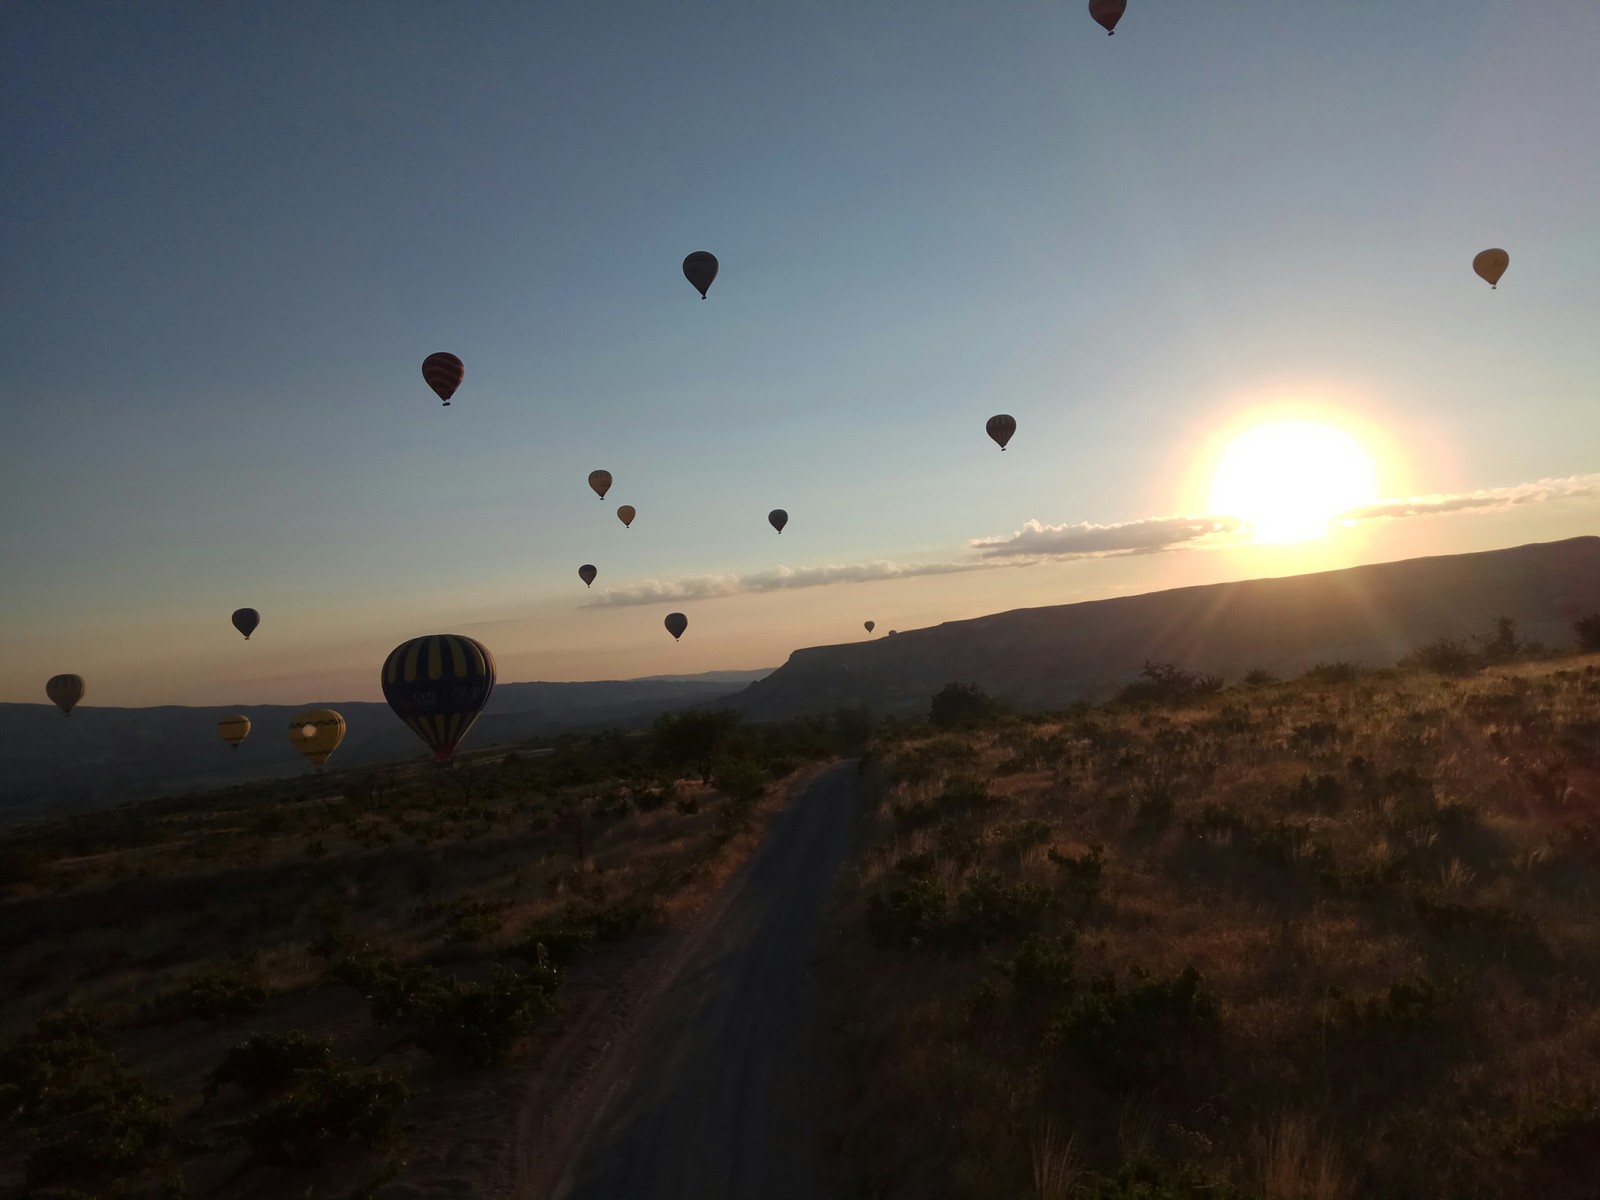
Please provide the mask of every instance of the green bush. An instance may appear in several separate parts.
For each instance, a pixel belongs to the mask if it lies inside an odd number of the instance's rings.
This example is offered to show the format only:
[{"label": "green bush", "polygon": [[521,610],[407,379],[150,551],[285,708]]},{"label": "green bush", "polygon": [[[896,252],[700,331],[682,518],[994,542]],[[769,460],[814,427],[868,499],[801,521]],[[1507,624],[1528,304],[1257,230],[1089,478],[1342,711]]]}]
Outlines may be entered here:
[{"label": "green bush", "polygon": [[957,897],[958,934],[965,940],[981,943],[997,939],[1029,933],[1036,930],[1053,897],[1049,889],[1039,884],[1028,882],[1006,884],[993,872],[984,871],[975,875]]},{"label": "green bush", "polygon": [[265,1004],[269,994],[253,962],[242,960],[228,963],[190,977],[156,1003],[157,1018],[167,1020],[179,1020],[192,1017],[207,1020],[223,1020],[253,1013]]},{"label": "green bush", "polygon": [[204,1091],[205,1098],[209,1100],[221,1087],[232,1084],[253,1098],[260,1098],[279,1091],[293,1080],[297,1072],[330,1067],[334,1060],[331,1038],[315,1037],[298,1030],[281,1034],[257,1034],[230,1049],[221,1063],[209,1075]]},{"label": "green bush", "polygon": [[522,974],[497,964],[488,983],[467,982],[438,975],[412,997],[406,1016],[414,1024],[413,1039],[418,1047],[439,1061],[456,1066],[489,1067],[506,1062],[518,1041],[542,1018],[554,1012],[552,994],[560,979],[552,966]]},{"label": "green bush", "polygon": [[1223,680],[1215,675],[1188,671],[1171,663],[1158,663],[1146,661],[1139,678],[1123,687],[1116,697],[1118,703],[1139,706],[1178,705],[1191,703],[1222,690]]},{"label": "green bush", "polygon": [[1007,964],[1007,970],[1017,991],[1023,994],[1062,995],[1069,989],[1073,981],[1077,955],[1075,934],[1070,933],[1053,937],[1035,933],[1026,938]]},{"label": "green bush", "polygon": [[1193,1162],[1172,1162],[1141,1156],[1132,1163],[1125,1164],[1113,1175],[1090,1172],[1079,1180],[1073,1195],[1079,1200],[1254,1200],[1251,1196]]},{"label": "green bush", "polygon": [[1465,676],[1475,673],[1485,665],[1483,657],[1468,645],[1454,638],[1441,637],[1416,649],[1401,659],[1397,665],[1403,669],[1427,671],[1448,676]]},{"label": "green bush", "polygon": [[1335,994],[1334,1020],[1341,1026],[1351,1029],[1380,1029],[1410,1031],[1426,1028],[1433,1023],[1436,1015],[1436,988],[1427,978],[1420,976],[1392,983],[1384,994],[1369,995],[1361,999]]},{"label": "green bush", "polygon": [[930,701],[929,720],[940,728],[974,727],[993,719],[1003,713],[1003,707],[976,684],[952,682],[944,686]]},{"label": "green bush", "polygon": [[1167,979],[1152,977],[1135,968],[1129,986],[1120,989],[1109,974],[1094,979],[1087,994],[1052,1023],[1047,1039],[1070,1050],[1105,1087],[1127,1087],[1148,1083],[1178,1071],[1184,1048],[1209,1037],[1219,1022],[1217,1001],[1202,989],[1201,975],[1191,966],[1178,975]]},{"label": "green bush", "polygon": [[1055,864],[1067,885],[1082,896],[1091,898],[1098,895],[1102,881],[1104,862],[1102,844],[1090,845],[1084,854],[1075,857],[1058,852],[1052,848],[1048,852],[1049,860]]},{"label": "green bush", "polygon": [[399,1132],[398,1113],[411,1094],[405,1073],[392,1068],[363,1068],[336,1064],[299,1073],[289,1091],[261,1112],[223,1127],[226,1134],[244,1141],[256,1162],[274,1166],[299,1167],[318,1165],[335,1146],[353,1144],[376,1147],[394,1142]]}]

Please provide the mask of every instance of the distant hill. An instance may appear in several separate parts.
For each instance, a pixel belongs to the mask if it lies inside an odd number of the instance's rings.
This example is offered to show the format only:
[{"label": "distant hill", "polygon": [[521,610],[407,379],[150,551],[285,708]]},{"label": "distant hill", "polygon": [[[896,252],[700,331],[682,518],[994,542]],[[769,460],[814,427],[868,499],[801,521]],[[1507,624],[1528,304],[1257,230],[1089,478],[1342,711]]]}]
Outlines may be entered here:
[{"label": "distant hill", "polygon": [[[302,705],[168,706],[140,708],[81,707],[66,719],[52,705],[0,704],[0,824],[46,813],[95,807],[154,795],[195,790],[306,771],[306,763],[283,736],[291,715]],[[562,732],[648,724],[658,713],[719,700],[762,672],[715,672],[708,675],[622,681],[500,683],[470,736],[469,747],[509,743]],[[320,701],[345,716],[349,731],[329,767],[350,767],[414,758],[426,754],[425,748],[382,702]],[[216,720],[238,711],[252,719],[253,731],[237,752],[229,749],[215,733]]]},{"label": "distant hill", "polygon": [[747,688],[732,701],[751,720],[779,719],[861,703],[882,714],[924,711],[932,694],[949,681],[973,682],[1000,698],[1029,709],[1104,699],[1137,674],[1145,661],[1169,662],[1234,680],[1252,668],[1296,674],[1320,661],[1345,660],[1369,666],[1387,665],[1434,637],[1484,634],[1501,614],[1516,619],[1521,636],[1555,646],[1573,643],[1572,620],[1600,609],[1600,537],[1584,537],[1488,552],[1414,559],[1307,575],[1193,587],[1075,604],[1018,610],[916,630],[868,642],[797,650],[783,667]]}]

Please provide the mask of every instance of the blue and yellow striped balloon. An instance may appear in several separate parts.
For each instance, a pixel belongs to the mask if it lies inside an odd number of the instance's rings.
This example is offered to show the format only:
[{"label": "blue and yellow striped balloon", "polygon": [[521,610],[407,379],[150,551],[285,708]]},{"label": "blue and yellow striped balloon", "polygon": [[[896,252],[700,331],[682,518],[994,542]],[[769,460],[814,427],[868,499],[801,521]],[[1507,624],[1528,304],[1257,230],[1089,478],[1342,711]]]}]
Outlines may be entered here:
[{"label": "blue and yellow striped balloon", "polygon": [[382,691],[391,708],[430,747],[441,762],[448,760],[477,718],[492,692],[496,677],[494,658],[480,642],[462,635],[438,634],[411,639],[394,649],[385,661],[381,676]]}]

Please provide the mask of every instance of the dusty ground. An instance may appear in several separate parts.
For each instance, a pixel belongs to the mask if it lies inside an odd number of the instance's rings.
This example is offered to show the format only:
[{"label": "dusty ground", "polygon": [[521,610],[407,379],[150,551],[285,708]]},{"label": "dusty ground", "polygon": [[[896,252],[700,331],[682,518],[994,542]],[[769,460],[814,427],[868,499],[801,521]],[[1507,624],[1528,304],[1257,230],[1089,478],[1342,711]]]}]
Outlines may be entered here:
[{"label": "dusty ground", "polygon": [[832,885],[853,828],[857,781],[852,763],[828,769],[795,797],[758,851],[691,926],[656,943],[617,976],[618,985],[590,1000],[540,1066],[543,1079],[565,1081],[565,1103],[551,1107],[536,1090],[524,1112],[514,1162],[513,1194],[526,1198],[672,1197],[799,1197],[816,1195],[818,1175],[813,1115],[818,1036],[816,983],[811,969]]}]

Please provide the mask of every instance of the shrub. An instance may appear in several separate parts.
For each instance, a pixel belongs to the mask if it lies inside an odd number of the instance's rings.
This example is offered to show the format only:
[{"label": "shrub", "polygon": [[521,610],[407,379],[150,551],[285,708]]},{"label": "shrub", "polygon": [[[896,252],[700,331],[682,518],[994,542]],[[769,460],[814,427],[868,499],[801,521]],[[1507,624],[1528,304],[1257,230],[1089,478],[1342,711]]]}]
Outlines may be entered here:
[{"label": "shrub", "polygon": [[1447,637],[1441,637],[1415,650],[1401,659],[1398,664],[1403,669],[1428,671],[1449,676],[1465,676],[1474,673],[1485,664],[1481,655],[1459,640]]},{"label": "shrub", "polygon": [[1279,682],[1278,677],[1271,672],[1260,668],[1255,668],[1246,672],[1241,681],[1244,686],[1253,688],[1269,686]]},{"label": "shrub", "polygon": [[1573,629],[1581,649],[1589,653],[1600,652],[1600,613],[1593,613],[1574,622]]},{"label": "shrub", "polygon": [[767,791],[767,774],[756,764],[744,759],[736,759],[721,766],[716,774],[716,787],[732,801],[750,802],[760,798]]},{"label": "shrub", "polygon": [[959,932],[963,938],[980,943],[1035,931],[1052,898],[1050,891],[1042,885],[1029,882],[1004,884],[995,873],[986,871],[974,876],[957,898],[956,905],[959,918]]},{"label": "shrub", "polygon": [[478,983],[436,976],[412,997],[406,1015],[414,1024],[414,1044],[434,1058],[453,1065],[481,1067],[495,1066],[507,1060],[518,1041],[542,1018],[554,1011],[552,993],[559,982],[559,974],[549,965],[524,975],[496,964],[490,982]]},{"label": "shrub", "polygon": [[1124,704],[1149,706],[1186,704],[1221,691],[1224,681],[1218,676],[1188,671],[1173,664],[1146,661],[1139,678],[1121,689],[1117,696],[1117,701]]},{"label": "shrub", "polygon": [[264,1005],[269,992],[261,981],[255,964],[250,961],[235,961],[191,977],[157,1002],[158,1018],[169,1020],[179,1020],[190,1017],[208,1020],[222,1020],[255,1012]]},{"label": "shrub", "polygon": [[[73,1119],[48,1126],[40,1144],[28,1160],[25,1173],[30,1188],[80,1184],[108,1184],[150,1168],[166,1158],[171,1148],[171,1123],[167,1113],[168,1101],[137,1077],[118,1070],[80,1091]],[[92,1195],[105,1195],[105,1191],[97,1190]]]},{"label": "shrub", "polygon": [[1098,894],[1101,886],[1104,865],[1103,846],[1096,844],[1091,846],[1081,855],[1076,857],[1060,853],[1052,848],[1048,853],[1049,860],[1056,865],[1064,880],[1075,891],[1086,897],[1092,897]]},{"label": "shrub", "polygon": [[717,761],[740,723],[739,713],[727,710],[693,709],[660,715],[654,723],[651,732],[654,751],[660,761],[674,768],[692,767],[699,776],[703,784],[710,784]]},{"label": "shrub", "polygon": [[991,720],[1002,713],[1002,707],[977,684],[951,682],[932,697],[930,704],[929,718],[932,723],[942,728],[970,727]]},{"label": "shrub", "polygon": [[1370,995],[1362,999],[1340,995],[1335,996],[1334,1019],[1342,1026],[1353,1029],[1370,1028],[1411,1031],[1425,1028],[1434,1021],[1436,1006],[1436,988],[1427,978],[1420,976],[1392,983],[1385,993]]},{"label": "shrub", "polygon": [[1217,1001],[1202,989],[1201,975],[1191,966],[1170,979],[1153,978],[1135,968],[1130,986],[1121,990],[1109,974],[1094,979],[1087,994],[1052,1023],[1047,1039],[1072,1051],[1104,1085],[1114,1087],[1132,1086],[1173,1073],[1179,1065],[1181,1050],[1188,1044],[1207,1037],[1218,1024]]},{"label": "shrub", "polygon": [[1249,1195],[1193,1162],[1173,1162],[1140,1156],[1135,1161],[1125,1164],[1112,1176],[1091,1171],[1080,1179],[1073,1194],[1079,1200],[1250,1200]]},{"label": "shrub", "polygon": [[209,1074],[203,1095],[208,1101],[222,1087],[232,1083],[254,1099],[278,1092],[292,1081],[297,1072],[330,1067],[334,1062],[331,1038],[311,1036],[299,1030],[278,1034],[257,1034],[230,1049],[221,1064]]},{"label": "shrub", "polygon": [[468,944],[480,941],[491,936],[501,928],[504,903],[487,902],[470,897],[461,897],[451,904],[446,917],[445,942],[453,944]]},{"label": "shrub", "polygon": [[869,897],[867,907],[867,926],[873,941],[880,946],[916,946],[934,940],[941,931],[946,912],[947,901],[944,892],[929,879],[913,878],[905,883],[894,885]]},{"label": "shrub", "polygon": [[405,1073],[391,1068],[363,1068],[336,1064],[299,1073],[290,1091],[262,1112],[224,1126],[224,1132],[245,1142],[257,1162],[285,1168],[319,1164],[330,1149],[341,1144],[376,1146],[392,1143],[399,1133],[398,1112],[411,1095]]},{"label": "shrub", "polygon": [[1028,935],[1006,966],[1018,993],[1061,994],[1071,987],[1076,963],[1076,937],[1073,933],[1052,937],[1036,933]]}]

